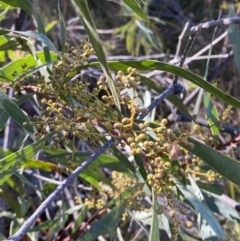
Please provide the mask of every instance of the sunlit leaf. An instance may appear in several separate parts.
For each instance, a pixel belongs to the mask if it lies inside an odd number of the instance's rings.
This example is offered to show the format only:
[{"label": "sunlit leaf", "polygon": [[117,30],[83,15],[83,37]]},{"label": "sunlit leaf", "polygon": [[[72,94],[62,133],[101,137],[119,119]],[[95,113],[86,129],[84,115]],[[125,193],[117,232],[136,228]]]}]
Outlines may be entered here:
[{"label": "sunlit leaf", "polygon": [[[45,65],[38,66],[38,64],[37,62],[32,55],[31,56],[30,54],[25,57],[23,57],[14,61],[12,61],[1,68],[0,69],[0,77],[1,82],[9,82],[13,81],[16,77],[12,76],[13,72],[17,72],[15,73],[20,74],[24,71],[23,70],[22,68],[23,64],[27,64],[28,67],[35,67],[35,66],[37,67],[30,70],[26,72],[29,74],[31,74],[38,70]],[[37,57],[42,61],[40,62],[45,63],[44,57],[44,53],[41,51],[39,52],[37,52]],[[50,51],[51,57],[54,60],[58,59],[57,58],[57,56],[51,52]],[[49,64],[52,64],[52,62],[49,62]],[[2,78],[4,79],[1,80],[1,77]]]},{"label": "sunlit leaf", "polygon": [[143,20],[148,23],[151,24],[150,20],[148,18],[142,10],[140,6],[139,5],[136,0],[123,0],[124,3],[131,9],[133,9],[131,10],[137,14],[137,16],[138,16]]},{"label": "sunlit leaf", "polygon": [[152,190],[152,197],[153,201],[152,206],[152,213],[153,211],[152,217],[152,221],[151,225],[149,241],[153,241],[160,240],[159,233],[159,228],[158,217],[157,208],[158,206],[155,195],[154,190]]},{"label": "sunlit leaf", "polygon": [[218,136],[219,132],[219,115],[217,110],[213,103],[212,103],[210,94],[207,92],[206,94],[205,92],[204,103],[204,110],[206,117],[207,120],[209,124],[212,134],[215,138]]},{"label": "sunlit leaf", "polygon": [[60,168],[55,164],[51,162],[38,160],[30,159],[32,160],[27,160],[22,166],[22,168],[27,169],[31,169],[29,168],[41,170],[48,172],[60,171]]},{"label": "sunlit leaf", "polygon": [[[1,2],[3,2],[13,7],[16,7],[24,10],[29,16],[33,17],[35,25],[37,28],[39,33],[46,35],[45,28],[41,17],[37,10],[31,2],[27,0],[1,0]],[[51,60],[51,58],[48,47],[44,47],[44,54],[46,62],[50,62]]]},{"label": "sunlit leaf", "polygon": [[45,30],[47,32],[51,30],[58,22],[59,21],[56,20],[52,21],[46,25]]},{"label": "sunlit leaf", "polygon": [[[108,64],[111,69],[115,71],[121,70],[127,73],[127,69],[129,66],[135,68],[140,72],[141,71],[145,71],[160,70],[172,73],[180,76],[188,80],[209,92],[210,93],[229,104],[235,107],[240,108],[240,101],[232,97],[226,93],[215,87],[209,83],[199,76],[191,72],[176,66],[162,62],[153,60],[133,61],[135,60],[131,61],[109,61]],[[73,71],[69,73],[69,78],[77,73],[82,69],[84,69],[90,67],[99,67],[100,63],[96,62],[95,63],[91,63],[87,65],[78,67]]]},{"label": "sunlit leaf", "polygon": [[[58,53],[58,51],[50,39],[45,35],[41,33],[35,32],[30,30],[26,31],[13,31],[4,29],[0,29],[0,35],[4,35],[8,33],[14,33],[14,34],[26,37],[29,37],[39,41],[46,45],[49,49],[56,53]],[[50,52],[49,55],[50,57]]]}]

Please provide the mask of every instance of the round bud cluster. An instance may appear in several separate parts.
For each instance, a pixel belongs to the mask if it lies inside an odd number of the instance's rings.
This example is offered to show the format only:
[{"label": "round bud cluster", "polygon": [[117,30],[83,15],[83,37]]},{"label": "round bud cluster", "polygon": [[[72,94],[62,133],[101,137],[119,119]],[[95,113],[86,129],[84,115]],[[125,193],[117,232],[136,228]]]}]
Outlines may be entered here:
[{"label": "round bud cluster", "polygon": [[[20,94],[19,93],[19,91],[23,90],[23,87],[21,87],[25,84],[28,84],[29,86],[28,76],[28,72],[32,70],[35,67],[33,66],[28,66],[27,63],[23,63],[22,66],[22,70],[19,74],[16,70],[14,72],[13,70],[12,76],[15,77],[14,81],[12,81],[10,85],[11,87],[16,89],[15,94],[16,95]],[[37,86],[42,84],[44,77],[40,76],[36,76],[36,77],[31,79],[31,83],[32,81],[34,85]]]},{"label": "round bud cluster", "polygon": [[124,72],[120,71],[118,72],[116,76],[116,82],[117,82],[119,86],[128,88],[128,89],[132,88],[136,90],[139,80],[140,82],[140,77],[135,74],[137,74],[137,70],[135,68],[129,67],[127,70],[128,74],[127,76],[122,73]]}]

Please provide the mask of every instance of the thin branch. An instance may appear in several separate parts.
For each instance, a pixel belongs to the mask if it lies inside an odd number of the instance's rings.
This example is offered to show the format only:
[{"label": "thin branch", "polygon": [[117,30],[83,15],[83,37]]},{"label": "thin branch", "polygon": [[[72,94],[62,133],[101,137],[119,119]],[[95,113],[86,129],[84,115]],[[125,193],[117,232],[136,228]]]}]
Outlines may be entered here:
[{"label": "thin branch", "polygon": [[[193,43],[196,38],[196,34],[191,34],[189,38],[186,46],[184,50],[183,55],[182,55],[179,63],[179,67],[182,67],[188,55],[190,50],[191,50]],[[177,84],[178,80],[178,75],[175,75],[173,82],[174,85]]]},{"label": "thin branch", "polygon": [[175,84],[177,85],[171,85],[160,95],[147,107],[147,113],[141,113],[137,118],[137,120],[141,120],[149,114],[158,104],[170,95],[173,94],[180,95],[178,94],[184,93],[186,92],[185,88],[179,83]]},{"label": "thin branch", "polygon": [[174,59],[176,60],[178,58],[180,51],[182,41],[183,37],[187,30],[189,25],[189,22],[187,22],[184,27],[182,33],[179,35],[178,40],[179,38],[176,52]]},{"label": "thin branch", "polygon": [[28,219],[16,233],[7,240],[15,241],[18,241],[23,237],[38,218],[44,211],[66,187],[70,185],[75,178],[77,178],[80,173],[91,163],[100,155],[105,152],[108,148],[112,146],[115,140],[116,139],[112,138],[107,142],[106,142],[102,147],[98,149],[85,161],[78,167],[56,188],[54,192],[49,195],[48,197],[36,210]]},{"label": "thin branch", "polygon": [[[192,121],[188,116],[183,113],[179,113],[174,115],[172,114],[170,114],[167,119],[168,119],[169,122],[190,122]],[[240,135],[240,129],[229,125],[223,124],[221,127],[221,132],[227,133],[232,135],[236,136]],[[196,123],[197,123],[202,126],[208,127],[208,128],[210,127],[208,121],[202,118],[198,118],[200,117],[196,118]]]},{"label": "thin branch", "polygon": [[[223,25],[227,26],[232,24],[236,24],[240,23],[240,17],[233,17],[231,18],[224,18],[217,20],[214,21],[214,20],[194,26],[190,29],[190,34],[188,42],[185,48],[182,56],[180,60],[179,67],[182,67],[187,57],[190,50],[191,50],[192,46],[197,34],[203,29],[206,29]],[[174,78],[173,85],[175,85],[178,81],[178,77],[176,74]],[[211,46],[212,48],[212,43]]]},{"label": "thin branch", "polygon": [[[111,34],[115,31],[117,30],[115,29],[96,29],[97,33],[102,34]],[[85,32],[85,30],[84,26],[80,25],[76,25],[78,26],[67,26],[66,29],[67,31],[80,30],[84,30]]]},{"label": "thin branch", "polygon": [[194,26],[190,29],[191,35],[199,33],[202,29],[206,29],[223,25],[227,26],[232,24],[236,24],[240,23],[240,17],[234,17],[230,18],[223,18],[218,20],[214,20]]}]

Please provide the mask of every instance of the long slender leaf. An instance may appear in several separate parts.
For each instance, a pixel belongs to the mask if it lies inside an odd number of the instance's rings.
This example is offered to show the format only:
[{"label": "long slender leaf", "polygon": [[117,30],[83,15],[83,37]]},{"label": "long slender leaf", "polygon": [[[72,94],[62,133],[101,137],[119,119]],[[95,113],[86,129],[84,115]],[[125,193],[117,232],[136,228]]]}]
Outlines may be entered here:
[{"label": "long slender leaf", "polygon": [[133,13],[134,11],[137,15],[138,16],[143,20],[148,23],[151,24],[150,20],[148,18],[142,10],[140,6],[139,5],[136,0],[122,0],[129,8],[133,10]]},{"label": "long slender leaf", "polygon": [[49,134],[32,144],[24,148],[19,150],[12,154],[11,154],[0,160],[0,185],[4,183],[10,176],[28,160],[29,160],[42,148],[46,141],[50,139],[53,135],[55,133],[49,133]]},{"label": "long slender leaf", "polygon": [[84,26],[86,32],[87,32],[99,61],[102,69],[107,79],[108,84],[114,99],[116,105],[119,110],[121,109],[120,106],[120,101],[119,101],[115,86],[111,76],[111,73],[108,64],[106,60],[105,54],[100,40],[94,24],[89,11],[86,0],[72,0],[72,2]]},{"label": "long slender leaf", "polygon": [[157,215],[157,204],[158,206],[157,202],[154,192],[153,188],[152,190],[152,196],[153,200],[152,209],[153,214],[152,215],[152,221],[151,225],[149,241],[154,241],[158,240],[160,241],[159,232],[158,213]]},{"label": "long slender leaf", "polygon": [[[128,169],[118,158],[111,156],[102,154],[93,162],[91,166],[88,167],[79,175],[83,178],[94,185],[97,188],[99,188],[99,181],[101,181],[114,188],[114,187],[108,178],[107,178],[99,171],[98,167],[102,167],[109,168],[109,169],[123,172],[130,174]],[[67,167],[67,163],[66,156],[70,154],[68,152],[64,152],[60,154],[55,154],[49,157],[51,160],[57,164],[61,164]],[[80,161],[74,161],[74,165],[79,165],[91,155],[90,153],[75,153],[75,157],[79,157]],[[130,163],[129,162],[129,166],[132,167]]]},{"label": "long slender leaf", "polygon": [[7,185],[2,185],[1,188],[0,196],[12,209],[17,217],[21,217],[21,210],[20,205],[15,197],[14,199],[13,197],[13,193],[9,192],[9,186]]},{"label": "long slender leaf", "polygon": [[208,192],[203,192],[203,195],[206,202],[211,211],[217,213],[222,216],[227,218],[227,219],[236,223],[240,224],[240,217],[238,212],[232,207],[228,204],[224,202],[219,198],[216,198],[215,196]]},{"label": "long slender leaf", "polygon": [[[35,25],[37,28],[39,33],[42,33],[43,35],[47,35],[46,34],[43,22],[41,17],[37,10],[31,2],[27,0],[0,0],[11,6],[23,9],[28,15],[33,17]],[[50,62],[51,60],[50,52],[49,51],[48,47],[44,47],[44,53],[46,62]]]},{"label": "long slender leaf", "polygon": [[234,159],[223,154],[191,138],[188,138],[189,142],[194,144],[194,148],[191,149],[187,147],[182,145],[185,148],[198,157],[202,160],[212,168],[223,176],[235,183],[235,184],[240,185],[240,163]]},{"label": "long slender leaf", "polygon": [[[201,235],[202,240],[205,241],[211,240],[214,241],[218,241],[217,235],[216,234],[209,224],[207,223],[205,219],[203,219],[201,214],[199,211],[197,214],[197,219],[198,225],[200,229]],[[188,178],[190,182],[192,189],[193,194],[195,194],[199,201],[206,205],[203,194],[194,180],[191,176],[192,175],[188,175]]]},{"label": "long slender leaf", "polygon": [[[117,171],[133,173],[135,170],[133,165],[126,159],[122,162],[123,157],[118,153],[116,157],[115,153],[117,152],[114,152],[114,156],[107,155],[103,154],[101,155],[97,158],[95,160],[91,165],[93,167],[102,167],[109,168],[109,169]],[[53,161],[53,162],[62,164],[62,165],[66,166],[67,162],[65,156],[70,154],[69,153],[65,151],[61,151],[61,153],[52,155],[48,157]],[[75,153],[75,157],[77,157],[81,160],[75,162],[76,165],[79,165],[90,156],[91,156],[91,153]],[[44,146],[44,150],[48,150],[45,148]],[[123,156],[126,158],[124,155]]]},{"label": "long slender leaf", "polygon": [[[50,39],[45,35],[44,34],[32,31],[15,31],[3,29],[0,29],[0,35],[4,35],[12,32],[13,33],[17,35],[23,36],[25,37],[29,37],[39,41],[46,45],[47,47],[56,53],[58,53],[58,51]],[[50,57],[50,52],[49,55]]]},{"label": "long slender leaf", "polygon": [[[4,128],[7,121],[9,117],[10,116],[6,113],[8,112],[2,111],[0,111],[0,131]],[[18,98],[12,100],[18,105],[21,105],[23,103],[28,99],[33,96],[31,95],[33,94],[26,94],[28,95],[23,95],[18,97]]]},{"label": "long slender leaf", "polygon": [[51,162],[39,160],[30,159],[32,160],[28,160],[21,166],[25,169],[33,168],[45,171],[47,172],[60,171],[60,168],[55,164]]},{"label": "long slender leaf", "polygon": [[74,223],[73,232],[74,232],[78,229],[81,224],[85,219],[86,218],[88,209],[87,206],[83,206],[80,213],[79,214],[77,219]]},{"label": "long slender leaf", "polygon": [[124,207],[121,205],[114,209],[109,213],[107,214],[92,225],[90,229],[87,233],[81,240],[82,241],[92,241],[96,239],[99,236],[103,234],[110,233],[115,229],[119,220],[121,216],[124,211]]},{"label": "long slender leaf", "polygon": [[59,19],[61,27],[61,42],[62,56],[65,52],[65,48],[66,38],[66,28],[65,23],[60,7],[60,1],[58,0],[58,9]]},{"label": "long slender leaf", "polygon": [[39,231],[37,232],[42,231],[48,229],[53,226],[59,223],[60,222],[60,218],[56,219],[50,220],[44,222],[40,224],[36,227],[31,228],[29,231],[30,232],[34,232]]},{"label": "long slender leaf", "polygon": [[205,94],[204,101],[204,111],[210,127],[212,134],[215,138],[218,136],[219,132],[219,117],[218,112],[216,108],[213,103],[212,103],[210,94],[208,92]]},{"label": "long slender leaf", "polygon": [[[142,61],[109,61],[108,64],[111,69],[115,71],[121,70],[123,71],[127,71],[127,68],[130,66],[135,68],[139,71],[143,71],[160,70],[172,73],[180,76],[188,80],[209,92],[210,93],[229,104],[235,107],[240,108],[240,101],[230,96],[212,85],[199,76],[191,72],[176,66],[162,62],[153,60],[146,60]],[[99,67],[100,63],[96,62],[84,66],[80,66],[70,73],[69,74],[68,78],[72,77],[73,76],[79,71],[86,68],[91,67]]]},{"label": "long slender leaf", "polygon": [[219,223],[215,216],[212,213],[210,209],[197,199],[197,197],[184,186],[177,178],[172,175],[171,176],[172,180],[174,181],[178,188],[189,202],[195,207],[197,211],[201,213],[202,216],[207,222],[218,236],[220,238],[224,240],[226,240],[226,238],[225,234],[222,229],[222,228]]},{"label": "long slender leaf", "polygon": [[30,123],[30,121],[28,118],[16,104],[0,89],[0,112],[2,113],[6,113],[5,116],[6,118],[6,114],[13,118],[13,120],[17,123],[23,128],[33,137],[33,135],[35,131],[32,125],[23,125],[24,122],[26,122]]}]

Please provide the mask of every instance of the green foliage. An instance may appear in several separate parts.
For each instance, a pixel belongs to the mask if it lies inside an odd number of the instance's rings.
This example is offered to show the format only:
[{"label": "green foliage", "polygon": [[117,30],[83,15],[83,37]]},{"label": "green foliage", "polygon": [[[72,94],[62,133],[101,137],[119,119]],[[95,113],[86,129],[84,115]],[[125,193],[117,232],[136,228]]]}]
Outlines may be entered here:
[{"label": "green foliage", "polygon": [[[51,218],[47,211],[26,234],[29,240],[37,240],[44,236],[50,239],[62,240],[67,237],[72,240],[95,240],[101,235],[107,240],[164,240],[162,230],[173,240],[192,240],[200,237],[204,240],[229,240],[235,235],[220,224],[218,217],[224,217],[230,224],[239,225],[240,219],[237,211],[220,196],[226,191],[220,184],[230,181],[238,187],[240,183],[240,165],[237,152],[238,139],[225,136],[225,144],[221,144],[218,137],[222,134],[223,124],[230,119],[232,107],[237,112],[240,108],[240,101],[225,91],[189,70],[157,60],[140,60],[108,61],[107,54],[86,0],[72,0],[71,2],[89,38],[70,45],[66,21],[60,0],[57,7],[58,19],[45,25],[38,9],[28,0],[0,1],[2,12],[0,16],[3,20],[14,9],[23,9],[33,20],[36,30],[18,31],[4,28],[0,29],[0,130],[7,131],[6,125],[10,117],[17,126],[17,131],[26,136],[20,140],[22,145],[10,150],[0,148],[0,196],[11,209],[0,211],[1,218],[8,220],[6,237],[16,233],[19,229],[45,198],[53,192],[61,182],[52,178],[58,176],[60,180],[65,179],[77,167],[84,166],[76,181],[66,188],[66,198],[56,197],[55,209],[51,211]],[[198,104],[199,114],[206,117],[207,127],[200,126],[196,117],[192,113],[192,106],[186,105],[181,97],[174,95],[168,96],[166,103],[171,102],[173,114],[176,108],[193,122],[179,123],[175,119],[172,124],[164,118],[159,118],[157,110],[142,120],[137,119],[139,113],[148,114],[147,107],[153,98],[152,93],[162,94],[167,87],[145,75],[152,71],[162,71],[179,76],[189,87],[189,82],[205,90],[205,98],[202,107]],[[161,49],[160,39],[152,20],[147,14],[146,3],[134,0],[122,0],[120,11],[128,16],[128,20],[115,28],[114,34],[121,33],[125,40],[126,50],[133,55],[138,55]],[[84,162],[110,138],[115,138],[115,144],[86,167]],[[238,51],[239,34],[233,29],[238,25],[229,27],[229,36],[232,43],[236,64],[239,70]],[[46,31],[52,31],[56,25],[60,25],[61,46],[56,46],[56,41],[47,36]],[[90,72],[94,76],[96,68],[101,68],[103,75],[92,83],[84,78],[84,73]],[[32,193],[41,193],[41,199],[34,200]],[[228,153],[220,151],[224,145],[232,149]],[[217,102],[228,106],[225,111],[220,109]],[[11,137],[4,131],[4,141]],[[8,95],[11,88],[15,91],[14,96]],[[143,85],[146,91],[139,91],[139,85]],[[42,185],[35,185],[36,178]],[[186,212],[192,212],[190,219]],[[136,236],[140,226],[142,231]],[[90,60],[94,54],[95,62]],[[82,152],[78,146],[84,146]],[[41,50],[37,47],[40,42]]]}]

